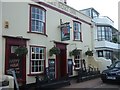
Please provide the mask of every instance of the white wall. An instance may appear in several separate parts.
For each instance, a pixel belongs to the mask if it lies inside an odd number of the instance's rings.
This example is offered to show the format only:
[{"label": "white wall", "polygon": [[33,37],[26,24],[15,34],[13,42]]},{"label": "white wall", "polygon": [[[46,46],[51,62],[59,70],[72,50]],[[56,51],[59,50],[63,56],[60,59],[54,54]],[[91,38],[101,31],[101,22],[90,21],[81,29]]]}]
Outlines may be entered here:
[{"label": "white wall", "polygon": [[97,17],[93,18],[93,21],[97,23],[96,24],[109,25],[114,26],[114,23],[109,17],[105,16],[99,16],[101,17]]},{"label": "white wall", "polygon": [[116,43],[111,42],[107,41],[103,40],[105,41],[96,41],[95,44],[95,48],[105,47],[114,49],[118,49],[118,44]]},{"label": "white wall", "polygon": [[107,66],[110,66],[112,63],[110,59],[109,60],[102,57],[97,57],[96,59],[98,63],[100,72],[104,71],[103,70],[107,69]]},{"label": "white wall", "polygon": [[[2,4],[0,0],[0,64],[2,64]],[[0,65],[0,77],[2,74],[2,65]]]},{"label": "white wall", "polygon": [[[29,20],[30,16],[29,11],[30,7],[29,3],[26,2],[22,3],[18,2],[20,3],[13,2],[15,3],[9,3],[7,2],[3,4],[4,9],[3,9],[4,11],[2,19],[3,24],[6,19],[9,23],[9,28],[7,29],[3,28],[3,35],[16,37],[19,36],[23,36],[23,38],[27,38],[31,40],[27,41],[28,53],[27,57],[26,57],[26,79],[27,83],[30,83],[35,82],[35,77],[33,76],[28,76],[27,74],[29,74],[29,67],[30,69],[29,62],[30,58],[29,57],[29,46],[32,45],[38,46],[42,46],[46,47],[46,66],[48,66],[48,59],[51,58],[48,53],[50,48],[54,46],[53,40],[61,42],[61,36],[60,28],[57,27],[60,25],[60,19],[64,20],[63,21],[63,23],[68,22],[70,22],[70,24],[72,28],[70,31],[71,37],[70,35],[70,40],[66,41],[62,41],[64,43],[69,43],[69,45],[67,47],[67,59],[72,57],[69,57],[69,52],[77,47],[77,48],[82,50],[82,58],[86,58],[85,53],[88,49],[88,48],[92,49],[92,42],[91,44],[92,39],[91,30],[91,26],[83,22],[71,17],[65,15],[61,13],[46,7],[41,5],[40,6],[46,9],[46,32],[47,36],[46,36],[39,34],[32,33],[28,33],[29,29]],[[83,42],[77,41],[73,41],[73,20],[78,21],[81,23],[82,37]],[[90,23],[91,23],[91,19],[88,17],[82,14],[77,12],[77,17],[78,17]],[[3,39],[4,44],[3,47],[4,48],[5,48],[5,40]],[[34,4],[39,5],[33,2],[31,3]],[[5,55],[3,52],[3,56],[5,56]],[[2,51],[4,52],[6,50]],[[2,59],[5,60],[5,58]]]}]

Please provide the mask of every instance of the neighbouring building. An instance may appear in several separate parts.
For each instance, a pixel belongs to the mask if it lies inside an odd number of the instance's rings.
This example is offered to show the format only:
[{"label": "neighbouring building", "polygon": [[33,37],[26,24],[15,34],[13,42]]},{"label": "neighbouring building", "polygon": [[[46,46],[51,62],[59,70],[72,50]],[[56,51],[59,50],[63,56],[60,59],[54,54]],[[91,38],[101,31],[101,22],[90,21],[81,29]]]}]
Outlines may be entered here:
[{"label": "neighbouring building", "polygon": [[89,9],[79,10],[83,13],[86,14],[86,15],[91,17],[93,22],[95,23],[95,27],[93,31],[93,36],[94,36],[93,38],[94,50],[96,54],[96,60],[99,59],[102,61],[101,64],[103,61],[103,65],[100,66],[102,66],[101,69],[105,69],[105,67],[116,60],[120,60],[120,48],[119,44],[120,46],[119,32],[120,34],[119,30],[117,30],[114,26],[114,21],[112,21],[109,17],[105,16],[99,16],[99,13],[93,8],[87,8]]},{"label": "neighbouring building", "polygon": [[[46,69],[48,66],[50,70],[51,68],[51,74],[54,78],[58,79],[63,77],[67,75],[69,72],[69,76],[76,76],[77,74],[77,70],[81,68],[82,67],[81,62],[84,58],[85,62],[87,68],[90,62],[89,61],[93,59],[93,58],[94,57],[85,55],[85,52],[89,50],[94,50],[92,38],[93,34],[92,32],[94,27],[94,25],[91,18],[78,11],[71,7],[61,2],[55,1],[56,0],[51,1],[45,0],[27,0],[26,2],[22,0],[19,2],[14,2],[14,0],[9,0],[9,2],[6,0],[2,0],[2,2],[0,2],[0,12],[2,16],[0,16],[0,21],[1,19],[2,23],[0,23],[0,51],[1,49],[0,58],[0,73],[3,74],[7,74],[7,71],[12,68],[15,70],[19,84],[19,85],[23,84],[27,84],[35,82],[35,76],[39,75],[39,76],[43,77]],[[70,56],[69,53],[74,50],[78,50],[80,53],[76,56]],[[49,56],[50,52],[48,52],[52,49],[52,53],[56,53],[56,50],[60,51],[57,55]],[[101,53],[99,47],[95,46],[96,49],[98,53]],[[20,49],[22,46],[22,52],[18,51],[16,55],[16,50]],[[96,62],[94,68],[99,68]],[[26,55],[21,55],[22,53],[26,53]],[[108,26],[111,30],[111,25],[110,27]],[[104,51],[103,49],[102,54]]]}]

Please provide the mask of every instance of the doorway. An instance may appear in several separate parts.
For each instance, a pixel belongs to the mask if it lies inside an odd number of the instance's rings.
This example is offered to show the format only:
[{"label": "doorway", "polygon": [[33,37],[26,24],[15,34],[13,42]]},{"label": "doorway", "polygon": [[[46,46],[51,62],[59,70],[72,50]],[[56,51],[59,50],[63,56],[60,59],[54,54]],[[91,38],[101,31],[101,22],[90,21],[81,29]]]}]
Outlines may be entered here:
[{"label": "doorway", "polygon": [[15,49],[19,47],[20,46],[26,46],[26,40],[18,38],[6,38],[6,43],[5,58],[5,74],[9,74],[6,72],[10,69],[14,69],[15,71],[15,75],[16,73],[17,80],[19,84],[19,85],[27,83],[26,82],[26,57],[24,54],[22,57],[18,57],[15,53]]},{"label": "doorway", "polygon": [[68,44],[60,43],[56,43],[56,48],[57,46],[60,50],[60,54],[58,55],[56,55],[56,78],[59,79],[60,79],[66,76],[67,74],[67,58],[66,49],[67,51],[66,46]]}]

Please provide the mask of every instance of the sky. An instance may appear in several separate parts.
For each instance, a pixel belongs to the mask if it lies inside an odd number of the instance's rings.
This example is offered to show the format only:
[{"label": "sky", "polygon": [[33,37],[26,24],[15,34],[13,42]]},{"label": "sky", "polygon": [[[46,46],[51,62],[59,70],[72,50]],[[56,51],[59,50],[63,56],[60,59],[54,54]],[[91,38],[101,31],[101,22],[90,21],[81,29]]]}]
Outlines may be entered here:
[{"label": "sky", "polygon": [[92,7],[100,13],[100,16],[107,16],[114,21],[114,26],[117,30],[118,28],[118,3],[120,0],[67,0],[67,5],[68,5],[78,10],[80,10]]}]

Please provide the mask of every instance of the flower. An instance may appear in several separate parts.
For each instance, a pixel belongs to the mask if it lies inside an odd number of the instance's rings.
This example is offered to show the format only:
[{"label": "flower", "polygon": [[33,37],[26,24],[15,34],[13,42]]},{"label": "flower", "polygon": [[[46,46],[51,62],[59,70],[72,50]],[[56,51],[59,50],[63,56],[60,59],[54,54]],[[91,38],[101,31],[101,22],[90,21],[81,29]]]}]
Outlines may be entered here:
[{"label": "flower", "polygon": [[23,46],[19,46],[15,51],[15,54],[18,56],[26,55],[28,52],[27,48]]},{"label": "flower", "polygon": [[60,49],[59,48],[54,46],[55,47],[53,47],[49,50],[49,54],[51,57],[54,53],[56,55],[60,54]]},{"label": "flower", "polygon": [[85,52],[85,55],[92,56],[93,56],[93,52],[88,50],[88,51]]},{"label": "flower", "polygon": [[75,56],[80,54],[80,50],[76,49],[75,49],[70,52],[70,56]]}]

